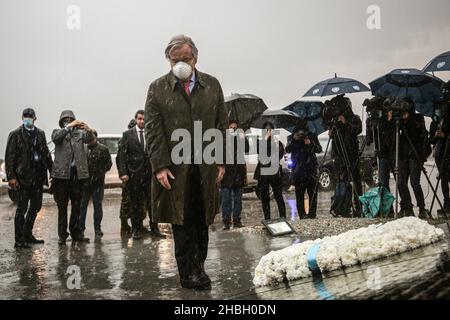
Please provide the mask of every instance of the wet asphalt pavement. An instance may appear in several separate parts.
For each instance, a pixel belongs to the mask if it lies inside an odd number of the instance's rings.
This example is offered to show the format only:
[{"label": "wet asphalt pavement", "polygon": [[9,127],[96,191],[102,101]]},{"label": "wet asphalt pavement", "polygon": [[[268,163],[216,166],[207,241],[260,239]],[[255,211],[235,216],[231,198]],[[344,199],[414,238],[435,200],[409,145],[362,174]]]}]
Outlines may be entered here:
[{"label": "wet asphalt pavement", "polygon": [[[212,280],[212,287],[210,291],[197,292],[180,288],[176,264],[174,257],[173,241],[169,225],[160,225],[162,232],[167,235],[167,239],[154,239],[147,237],[138,241],[120,238],[119,208],[120,204],[120,189],[113,189],[106,192],[104,204],[104,216],[102,227],[105,234],[101,241],[93,241],[92,205],[88,212],[86,236],[91,238],[91,242],[86,244],[67,242],[67,246],[57,246],[57,211],[51,196],[45,195],[42,210],[37,217],[34,234],[47,242],[43,245],[34,245],[32,249],[15,251],[13,231],[15,207],[4,194],[0,199],[0,299],[327,299],[414,298],[419,299],[450,298],[450,271],[448,255],[449,233],[448,224],[439,224],[447,233],[447,239],[439,243],[391,258],[326,274],[322,279],[305,279],[272,287],[254,288],[252,281],[254,269],[262,256],[273,250],[281,249],[306,238],[299,234],[273,238],[260,228],[251,226],[259,225],[262,215],[260,203],[253,194],[244,195],[243,204],[243,222],[248,228],[225,232],[221,230],[220,216],[216,217],[216,222],[210,229],[210,241],[206,269]],[[319,198],[318,222],[329,217],[330,192],[322,192]],[[296,221],[294,194],[290,192],[285,194],[290,220]],[[271,211],[276,212],[274,202]]]}]

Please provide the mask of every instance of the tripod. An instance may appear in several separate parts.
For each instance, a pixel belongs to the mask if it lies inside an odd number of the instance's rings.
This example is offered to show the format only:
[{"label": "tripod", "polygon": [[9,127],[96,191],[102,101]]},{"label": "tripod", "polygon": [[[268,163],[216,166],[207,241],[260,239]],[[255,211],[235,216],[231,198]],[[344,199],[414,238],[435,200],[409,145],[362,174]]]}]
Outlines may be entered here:
[{"label": "tripod", "polygon": [[[442,174],[445,162],[446,157],[447,155],[450,138],[450,136],[449,134],[445,140],[445,144],[444,151],[439,168],[439,177],[438,177],[435,189],[437,190],[438,189],[441,178],[441,174]],[[436,193],[434,193],[430,208],[430,212],[431,214],[434,204],[435,200],[437,197]],[[447,217],[447,215],[445,210],[443,210],[443,212],[446,219]]]}]

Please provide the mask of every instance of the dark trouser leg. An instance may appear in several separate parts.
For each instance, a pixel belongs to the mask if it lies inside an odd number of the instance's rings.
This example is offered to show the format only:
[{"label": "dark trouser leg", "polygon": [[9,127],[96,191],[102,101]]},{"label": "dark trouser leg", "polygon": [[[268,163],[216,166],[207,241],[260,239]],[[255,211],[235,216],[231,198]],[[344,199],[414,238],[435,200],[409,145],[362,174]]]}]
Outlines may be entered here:
[{"label": "dark trouser leg", "polygon": [[242,205],[242,196],[243,192],[242,188],[234,188],[232,189],[233,197],[233,220],[236,221],[240,220],[241,219]]},{"label": "dark trouser leg", "polygon": [[143,217],[145,217],[145,211],[146,203],[145,198],[146,194],[143,186],[139,177],[135,177],[131,176],[129,182],[129,188],[130,194],[129,192],[130,208],[130,215],[132,227],[133,231],[137,230],[141,230],[143,226]]},{"label": "dark trouser leg", "polygon": [[380,164],[379,172],[380,180],[380,184],[386,188],[390,191],[390,187],[389,183],[390,179],[390,159],[380,158],[379,162]]},{"label": "dark trouser leg", "polygon": [[80,211],[80,229],[83,233],[85,230],[86,219],[88,207],[90,199],[93,195],[93,191],[91,186],[85,188],[81,198]]},{"label": "dark trouser leg", "polygon": [[54,188],[53,192],[54,198],[58,208],[58,234],[59,238],[64,240],[68,237],[67,226],[67,217],[68,213],[67,211],[68,207],[69,195],[69,180],[53,179],[53,184]]},{"label": "dark trouser leg", "polygon": [[422,163],[420,163],[416,160],[409,160],[410,174],[410,179],[414,194],[417,202],[417,206],[420,208],[424,209],[425,208],[425,204],[423,191],[420,182]]},{"label": "dark trouser leg", "polygon": [[450,208],[450,198],[449,182],[444,175],[443,177],[442,175],[441,182],[441,189],[443,194],[444,200],[444,208]]},{"label": "dark trouser leg", "polygon": [[412,208],[411,197],[408,186],[408,181],[410,172],[409,167],[409,161],[407,160],[401,160],[400,162],[399,160],[398,185],[399,193],[401,198],[400,205],[402,210],[406,210]]},{"label": "dark trouser leg", "polygon": [[14,221],[15,231],[15,242],[19,242],[24,241],[24,233],[25,219],[25,215],[28,209],[28,204],[30,200],[30,191],[26,188],[22,187],[17,190],[17,207]]},{"label": "dark trouser leg", "polygon": [[102,203],[104,196],[104,187],[103,185],[99,185],[94,188],[92,196],[93,200],[94,212],[94,229],[96,230],[100,230],[101,228],[101,224],[103,216],[103,210]]},{"label": "dark trouser leg", "polygon": [[353,194],[353,201],[355,208],[359,214],[361,211],[361,204],[359,198],[359,196],[361,196],[363,192],[361,176],[359,169],[359,165],[357,163],[354,168],[352,168],[353,181],[356,194],[357,195]]},{"label": "dark trouser leg", "polygon": [[286,208],[284,200],[282,193],[282,182],[281,177],[277,176],[271,180],[271,185],[274,193],[274,197],[276,201],[278,208],[280,218],[281,217],[286,217]]},{"label": "dark trouser leg", "polygon": [[82,195],[85,189],[85,181],[79,180],[75,177],[70,181],[69,194],[71,205],[71,212],[69,224],[69,229],[71,236],[78,236],[82,231],[80,227],[81,202]]},{"label": "dark trouser leg", "polygon": [[317,206],[317,192],[315,192],[316,182],[316,180],[311,180],[308,184],[307,186],[307,190],[309,199],[309,207],[308,216],[310,217],[314,217],[316,216]]},{"label": "dark trouser leg", "polygon": [[304,218],[306,215],[305,207],[304,202],[304,198],[306,186],[302,184],[296,184],[295,186],[296,202],[297,210],[299,218]]},{"label": "dark trouser leg", "polygon": [[124,184],[126,183],[122,184],[122,193],[120,211],[120,217],[121,221],[126,221],[130,216],[130,210],[131,212],[130,206],[129,193],[129,189],[128,184]]},{"label": "dark trouser leg", "polygon": [[232,204],[232,189],[230,188],[222,188],[220,189],[221,197],[221,203],[222,219],[224,223],[229,223],[231,222]]},{"label": "dark trouser leg", "polygon": [[265,221],[270,219],[270,200],[269,187],[269,183],[267,179],[267,177],[261,177],[258,183],[257,189],[258,188],[259,189],[263,212]]},{"label": "dark trouser leg", "polygon": [[41,209],[42,205],[42,203],[43,191],[42,186],[34,186],[32,190],[30,190],[30,203],[28,211],[26,216],[25,221],[24,231],[25,237],[30,237],[32,236],[32,232],[37,214]]},{"label": "dark trouser leg", "polygon": [[181,279],[186,279],[192,274],[204,271],[203,263],[206,259],[209,239],[208,230],[205,219],[205,215],[203,203],[203,195],[200,180],[200,174],[194,166],[188,180],[190,184],[186,194],[186,200],[184,214],[184,225],[172,225],[175,245],[175,255],[180,276]]}]

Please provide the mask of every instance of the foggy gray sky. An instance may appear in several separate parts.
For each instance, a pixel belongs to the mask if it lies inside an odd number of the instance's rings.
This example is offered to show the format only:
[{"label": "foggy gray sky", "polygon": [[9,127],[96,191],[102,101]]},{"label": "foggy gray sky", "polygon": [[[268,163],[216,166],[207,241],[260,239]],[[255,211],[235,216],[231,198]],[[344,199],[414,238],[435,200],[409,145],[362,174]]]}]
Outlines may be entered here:
[{"label": "foggy gray sky", "polygon": [[[43,0],[37,1],[15,0],[2,0],[0,4],[0,104],[1,116],[0,139],[0,157],[3,157],[8,132],[20,125],[21,110],[26,106],[34,106],[38,117],[37,126],[46,130],[48,140],[52,129],[56,127],[61,110],[68,108],[73,110],[78,118],[85,121],[102,133],[121,133],[138,108],[143,108],[149,82],[168,72],[169,66],[164,57],[164,49],[171,35],[183,33],[191,36],[199,49],[198,69],[216,76],[221,82],[225,95],[234,92],[255,94],[263,98],[270,108],[281,108],[299,98],[316,82],[337,75],[355,78],[365,83],[397,67],[413,67],[421,69],[430,59],[442,52],[450,50],[450,0],[444,0],[341,0],[304,1],[296,0],[213,0],[174,0],[170,1],[118,0]],[[67,7],[73,4],[81,7],[81,30],[70,30],[66,27]],[[366,9],[371,3],[381,7],[381,30],[368,30]],[[359,94],[351,96],[355,111],[359,111],[361,102],[367,95]],[[450,77],[448,73],[436,74],[446,80]]]}]

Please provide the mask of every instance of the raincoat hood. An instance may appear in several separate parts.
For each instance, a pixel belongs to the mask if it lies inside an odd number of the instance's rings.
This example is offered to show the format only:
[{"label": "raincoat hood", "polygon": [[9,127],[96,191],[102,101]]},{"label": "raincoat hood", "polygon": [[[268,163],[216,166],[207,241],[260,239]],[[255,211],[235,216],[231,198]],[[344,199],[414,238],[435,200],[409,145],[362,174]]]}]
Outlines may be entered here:
[{"label": "raincoat hood", "polygon": [[75,120],[76,119],[74,114],[73,111],[69,110],[63,110],[60,116],[59,125],[61,129],[62,127],[63,129],[64,125],[62,120],[65,118],[71,118]]}]

